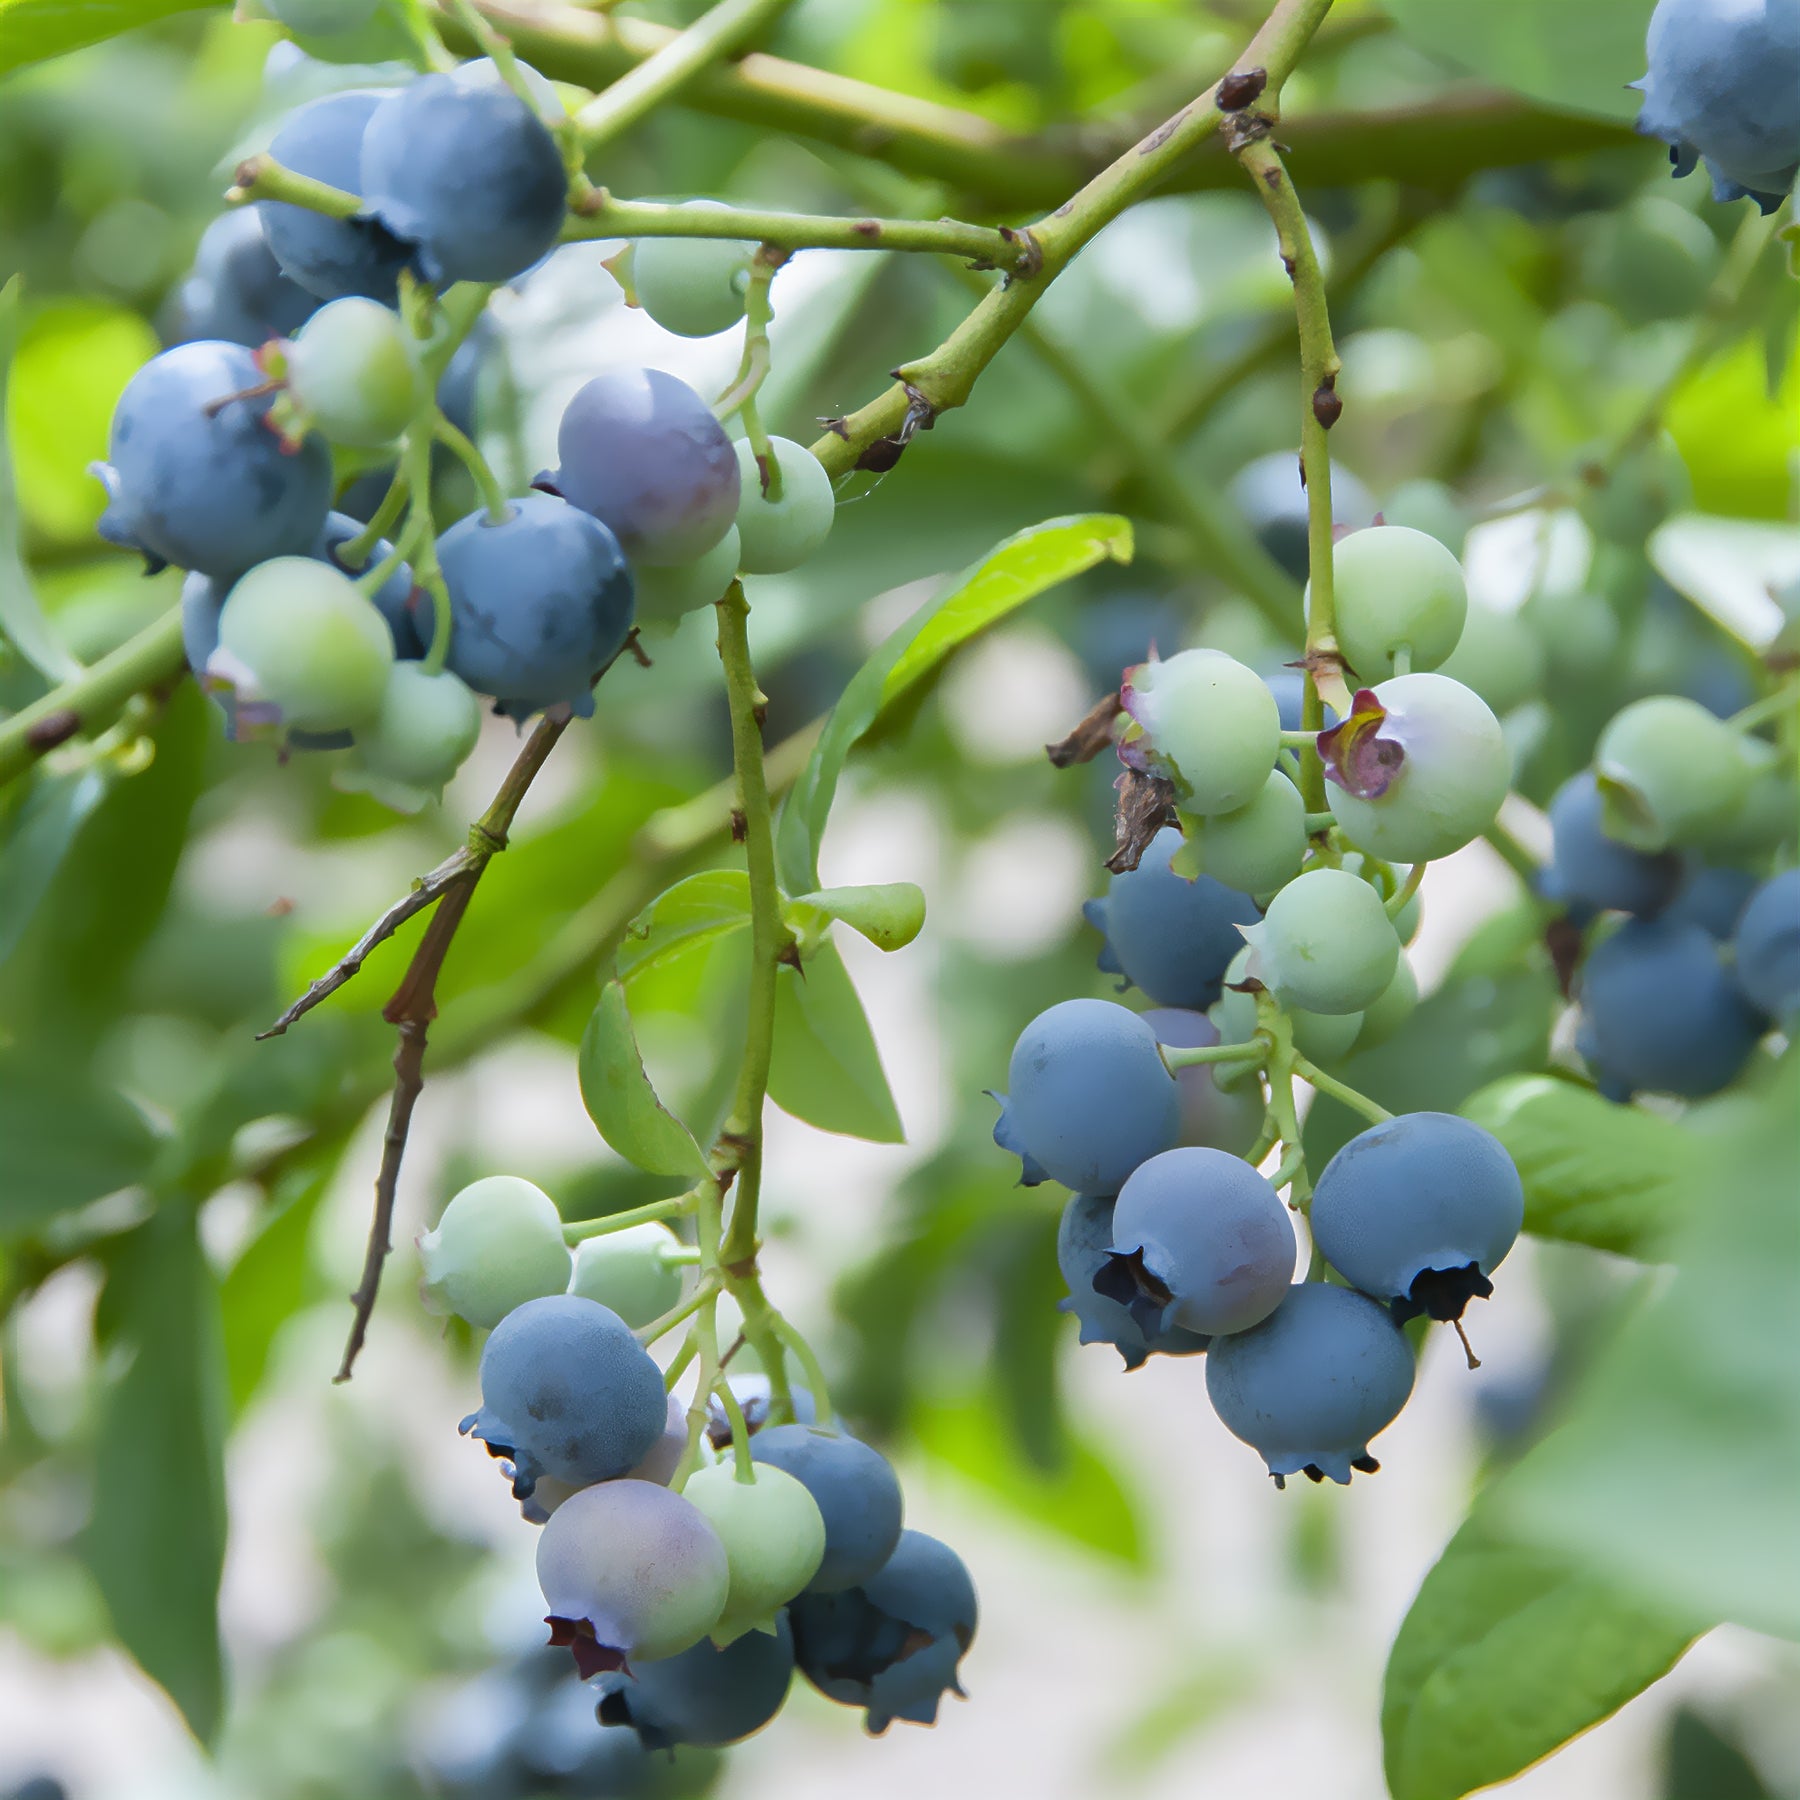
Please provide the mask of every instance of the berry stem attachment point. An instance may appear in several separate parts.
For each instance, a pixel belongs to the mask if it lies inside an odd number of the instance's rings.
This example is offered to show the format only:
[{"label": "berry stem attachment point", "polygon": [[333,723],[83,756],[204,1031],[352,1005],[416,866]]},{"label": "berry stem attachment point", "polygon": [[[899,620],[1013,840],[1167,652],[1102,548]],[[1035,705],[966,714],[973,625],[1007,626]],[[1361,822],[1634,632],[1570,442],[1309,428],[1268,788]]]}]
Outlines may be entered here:
[{"label": "berry stem attachment point", "polygon": [[1330,1096],[1375,1124],[1388,1123],[1395,1115],[1347,1084],[1325,1073],[1303,1057],[1295,1057],[1294,1071],[1319,1092]]},{"label": "berry stem attachment point", "polygon": [[469,471],[482,496],[490,524],[501,524],[512,516],[512,508],[502,486],[477,445],[439,410],[432,427],[433,436],[451,450]]},{"label": "berry stem attachment point", "polygon": [[259,200],[279,200],[338,219],[352,219],[364,209],[361,197],[286,168],[264,152],[248,159],[237,168],[233,185],[223,196],[228,204],[239,206]]},{"label": "berry stem attachment point", "polygon": [[1271,1044],[1259,1037],[1247,1043],[1228,1043],[1188,1048],[1181,1048],[1165,1045],[1158,1046],[1162,1061],[1171,1073],[1186,1067],[1241,1062],[1263,1063],[1270,1054]]},{"label": "berry stem attachment point", "polygon": [[1411,866],[1403,882],[1384,903],[1384,910],[1389,920],[1395,920],[1419,891],[1428,865],[1422,861]]}]

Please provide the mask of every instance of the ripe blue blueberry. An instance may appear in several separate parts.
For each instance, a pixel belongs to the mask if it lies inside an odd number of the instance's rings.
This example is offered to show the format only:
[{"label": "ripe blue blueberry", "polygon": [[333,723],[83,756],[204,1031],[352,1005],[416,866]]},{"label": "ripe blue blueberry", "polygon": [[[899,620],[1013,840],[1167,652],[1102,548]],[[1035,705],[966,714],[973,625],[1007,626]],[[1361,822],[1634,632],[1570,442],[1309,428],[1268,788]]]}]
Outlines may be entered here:
[{"label": "ripe blue blueberry", "polygon": [[1119,1192],[1113,1216],[1113,1239],[1105,1265],[1094,1278],[1095,1291],[1127,1307],[1146,1336],[1177,1326],[1209,1336],[1243,1331],[1268,1316],[1286,1295],[1294,1273],[1297,1240],[1286,1209],[1271,1183],[1243,1160],[1215,1149],[1183,1146],[1152,1158],[1134,1171]]},{"label": "ripe blue blueberry", "polygon": [[1740,991],[1763,1015],[1785,1022],[1800,1009],[1800,871],[1790,869],[1769,879],[1756,890],[1738,924],[1735,940],[1735,977]]},{"label": "ripe blue blueberry", "polygon": [[1411,1393],[1415,1369],[1413,1349],[1386,1309],[1363,1294],[1324,1283],[1297,1284],[1269,1317],[1247,1332],[1215,1340],[1207,1359],[1207,1393],[1220,1419],[1233,1434],[1260,1453],[1279,1488],[1294,1473],[1347,1485],[1353,1472],[1374,1473],[1380,1466],[1369,1453],[1369,1441],[1396,1418]]},{"label": "ripe blue blueberry", "polygon": [[1671,921],[1701,925],[1714,939],[1723,942],[1731,939],[1758,884],[1754,875],[1743,869],[1702,863],[1688,858],[1676,896],[1659,916]]},{"label": "ripe blue blueberry", "polygon": [[1738,990],[1713,938],[1698,924],[1631,918],[1592,951],[1581,970],[1578,1045],[1610,1093],[1645,1091],[1700,1098],[1728,1086],[1745,1067],[1763,1031],[1763,1018]]},{"label": "ripe blue blueberry", "polygon": [[257,349],[273,338],[291,337],[318,306],[320,300],[284,275],[267,242],[260,209],[251,206],[232,209],[210,222],[199,242],[192,270],[177,289],[174,306],[176,341],[221,340]]},{"label": "ripe blue blueberry", "polygon": [[711,1525],[693,1504],[667,1487],[630,1478],[603,1481],[569,1496],[546,1521],[536,1549],[537,1576],[549,1611],[550,1643],[570,1648],[582,1679],[674,1656],[700,1641],[715,1625],[725,1602],[730,1576],[725,1549]]},{"label": "ripe blue blueberry", "polygon": [[1113,1221],[1115,1202],[1111,1197],[1076,1194],[1071,1196],[1060,1219],[1057,1243],[1058,1265],[1070,1293],[1059,1305],[1059,1310],[1072,1313],[1078,1321],[1081,1344],[1108,1343],[1118,1349],[1128,1371],[1140,1367],[1150,1354],[1189,1355],[1205,1350],[1208,1337],[1176,1327],[1145,1332],[1128,1304],[1097,1291],[1094,1280],[1108,1265],[1114,1240]]},{"label": "ripe blue blueberry", "polygon": [[1788,0],[1658,0],[1645,41],[1649,73],[1637,84],[1645,96],[1636,129],[1668,142],[1675,175],[1684,177],[1703,157],[1711,174],[1714,198],[1725,203],[1749,195],[1766,214],[1778,207],[1800,170],[1800,11]]},{"label": "ripe blue blueberry", "polygon": [[[1263,1123],[1262,1094],[1221,1086],[1216,1078],[1219,1065],[1195,1064],[1175,1070],[1180,1110],[1179,1142],[1241,1154],[1253,1144]],[[1151,1009],[1142,1015],[1162,1045],[1172,1048],[1208,1048],[1222,1041],[1216,1024],[1203,1013],[1176,1009]]]},{"label": "ripe blue blueberry", "polygon": [[857,1585],[875,1574],[892,1553],[902,1530],[903,1501],[898,1478],[884,1456],[856,1439],[799,1424],[765,1427],[750,1440],[753,1459],[789,1473],[811,1493],[825,1524],[825,1546],[821,1563],[807,1591],[832,1592]]},{"label": "ripe blue blueberry", "polygon": [[[683,1458],[689,1441],[686,1402],[672,1394],[667,1397],[664,1430],[643,1458],[626,1472],[625,1479],[669,1486]],[[530,1493],[519,1500],[520,1512],[526,1522],[540,1526],[573,1494],[582,1490],[578,1485],[541,1474]]]},{"label": "ripe blue blueberry", "polygon": [[780,1710],[790,1688],[795,1665],[793,1633],[784,1614],[771,1632],[749,1632],[721,1650],[706,1639],[671,1657],[600,1677],[597,1716],[604,1726],[630,1726],[646,1750],[666,1751],[680,1745],[718,1748],[744,1740],[767,1725]]},{"label": "ripe blue blueberry", "polygon": [[[356,295],[392,304],[396,299],[399,273],[412,263],[413,251],[376,221],[363,217],[337,219],[287,202],[258,201],[267,241],[282,271],[300,287],[324,300]],[[305,103],[286,117],[270,144],[270,154],[281,166],[351,193],[362,193],[361,152],[369,120],[391,91],[370,89],[329,94]]]},{"label": "ripe blue blueberry", "polygon": [[529,1301],[504,1317],[484,1345],[480,1367],[483,1406],[461,1422],[461,1430],[485,1441],[491,1454],[514,1464],[514,1494],[524,1497],[543,1473],[580,1487],[624,1475],[644,1458],[665,1430],[667,1403],[660,1370],[616,1313],[579,1296],[555,1295]]},{"label": "ripe blue blueberry", "polygon": [[511,90],[495,82],[434,73],[388,96],[370,117],[361,148],[360,187],[369,214],[396,239],[414,246],[424,279],[440,286],[459,281],[507,282],[531,267],[555,244],[566,206],[567,182],[561,153],[540,116]]},{"label": "ripe blue blueberry", "polygon": [[[454,524],[438,542],[439,561],[452,600],[453,624],[447,666],[473,689],[496,699],[498,710],[520,720],[552,704],[565,703],[583,717],[593,714],[592,680],[622,648],[634,615],[631,575],[614,536],[599,520],[553,496],[533,493],[511,501],[508,518],[496,524],[481,510]],[[428,602],[415,595],[414,615],[428,635]]]},{"label": "ripe blue blueberry", "polygon": [[799,1668],[820,1691],[843,1704],[864,1706],[866,1730],[879,1736],[895,1718],[925,1725],[934,1724],[943,1693],[963,1694],[958,1668],[975,1635],[978,1602],[969,1572],[954,1551],[925,1533],[907,1530],[885,1566],[861,1584],[844,1592],[802,1595],[790,1610]]},{"label": "ripe blue blueberry", "polygon": [[1218,1000],[1225,969],[1244,942],[1237,926],[1254,922],[1260,915],[1254,900],[1208,875],[1189,879],[1171,871],[1171,860],[1183,847],[1182,833],[1173,827],[1162,828],[1145,851],[1137,869],[1112,875],[1105,898],[1086,902],[1083,915],[1106,936],[1098,967],[1122,976],[1161,1006],[1203,1010]]},{"label": "ripe blue blueberry", "polygon": [[1605,834],[1602,799],[1592,772],[1583,771],[1569,778],[1553,797],[1548,812],[1552,833],[1552,860],[1542,883],[1548,896],[1581,908],[1616,910],[1649,916],[1663,910],[1683,883],[1682,860],[1672,852],[1647,852],[1634,849]]},{"label": "ripe blue blueberry", "polygon": [[[739,465],[729,438],[699,395],[686,383],[657,369],[621,368],[591,379],[570,400],[558,428],[559,468],[550,481],[568,502],[606,523],[632,561],[660,566],[686,564],[707,556],[731,530],[739,502]],[[710,599],[720,598],[730,574]]]},{"label": "ripe blue blueberry", "polygon": [[1408,1113],[1365,1130],[1338,1151],[1317,1180],[1310,1217],[1315,1245],[1336,1270],[1361,1291],[1389,1304],[1399,1322],[1422,1313],[1440,1322],[1460,1318],[1468,1299],[1492,1294],[1491,1274],[1509,1252],[1523,1224],[1523,1192],[1519,1174],[1498,1139],[1469,1121],[1442,1112]]},{"label": "ripe blue blueberry", "polygon": [[1143,1018],[1112,1002],[1078,998],[1057,1004],[1033,1020],[1019,1036],[1009,1063],[1010,1092],[1001,1099],[1001,1114],[994,1130],[995,1143],[1021,1157],[1026,1186],[1050,1179],[1078,1192],[1115,1194],[1138,1164],[1174,1145],[1179,1127],[1179,1093],[1160,1056],[1156,1034]]},{"label": "ripe blue blueberry", "polygon": [[109,496],[98,530],[111,543],[143,553],[153,572],[170,563],[229,582],[261,561],[310,551],[329,510],[331,485],[330,452],[317,440],[288,454],[265,421],[269,397],[241,398],[265,382],[251,352],[238,344],[199,340],[164,352],[141,368],[127,385],[112,416],[109,463],[92,465]]}]

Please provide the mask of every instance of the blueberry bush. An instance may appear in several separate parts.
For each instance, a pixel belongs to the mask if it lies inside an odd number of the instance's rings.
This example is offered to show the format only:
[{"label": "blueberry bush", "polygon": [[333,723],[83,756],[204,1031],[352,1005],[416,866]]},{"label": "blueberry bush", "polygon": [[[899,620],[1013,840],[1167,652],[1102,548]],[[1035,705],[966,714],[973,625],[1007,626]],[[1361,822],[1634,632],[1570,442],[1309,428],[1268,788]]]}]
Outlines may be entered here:
[{"label": "blueberry bush", "polygon": [[[1338,1662],[1360,1724],[1325,1761],[1273,1734],[1256,1784],[1445,1800],[1524,1775],[1520,1793],[1619,1793],[1552,1753],[1639,1698],[1668,1800],[1793,1792],[1800,1758],[1769,1693],[1800,1635],[1792,1524],[1800,1493],[1800,1066],[1800,224],[1800,0],[937,0],[747,0],[521,8],[495,0],[0,0],[0,901],[0,1653],[32,1683],[112,1681],[161,1719],[173,1790],[34,1720],[0,1745],[0,1794],[480,1797],[784,1793],[821,1756],[834,1790],[975,1792],[1030,1733],[1021,1792],[1227,1791],[1211,1728]],[[849,1755],[853,1715],[871,1738],[943,1722],[940,1738]]]}]

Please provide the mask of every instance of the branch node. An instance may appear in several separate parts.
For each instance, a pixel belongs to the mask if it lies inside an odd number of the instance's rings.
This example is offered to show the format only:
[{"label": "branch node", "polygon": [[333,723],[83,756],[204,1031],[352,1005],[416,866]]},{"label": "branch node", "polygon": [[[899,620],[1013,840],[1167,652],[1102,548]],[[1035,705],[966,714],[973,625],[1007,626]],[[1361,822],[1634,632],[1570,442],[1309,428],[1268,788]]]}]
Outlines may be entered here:
[{"label": "branch node", "polygon": [[1260,66],[1230,73],[1219,82],[1216,92],[1216,103],[1219,110],[1228,115],[1240,112],[1261,97],[1268,84],[1267,70]]},{"label": "branch node", "polygon": [[26,746],[36,754],[42,754],[68,741],[80,731],[82,722],[80,713],[72,707],[62,707],[35,721],[26,732]]}]

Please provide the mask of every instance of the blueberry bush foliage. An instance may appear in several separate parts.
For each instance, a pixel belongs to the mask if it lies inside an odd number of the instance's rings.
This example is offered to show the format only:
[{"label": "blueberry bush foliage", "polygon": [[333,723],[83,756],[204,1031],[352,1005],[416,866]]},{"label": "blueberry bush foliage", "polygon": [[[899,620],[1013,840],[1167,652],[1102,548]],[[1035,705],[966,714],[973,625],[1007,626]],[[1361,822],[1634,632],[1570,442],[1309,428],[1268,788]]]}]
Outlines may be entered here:
[{"label": "blueberry bush foliage", "polygon": [[[1166,1386],[1272,1477],[1259,1510],[1306,1523],[1314,1584],[1342,1581],[1332,1515],[1428,1442],[1383,1438],[1432,1362],[1486,1435],[1466,1516],[1397,1618],[1379,1709],[1379,1762],[1394,1800],[1446,1800],[1514,1776],[1656,1683],[1713,1627],[1800,1638],[1792,1517],[1800,1492],[1800,1075],[1787,1039],[1800,1008],[1800,242],[1800,0],[1274,0],[792,0],[581,7],[482,0],[241,0],[234,15],[157,0],[0,0],[0,364],[8,425],[0,469],[0,1618],[39,1658],[119,1645],[246,1793],[500,1796],[704,1792],[734,1745],[811,1689],[880,1734],[980,1685],[978,1574],[894,1468],[951,1467],[1034,1528],[1043,1553],[1142,1564],[1132,1492],[1158,1476],[1080,1414],[1094,1377]],[[323,1630],[362,1643],[369,1719],[340,1731],[301,1631],[248,1660],[221,1649],[227,1453],[290,1398],[297,1362],[336,1473]],[[360,1439],[331,1380],[412,1381],[450,1453],[510,1491],[549,1646],[497,1664],[448,1606],[482,1558],[419,1505],[398,1446]],[[950,1098],[915,1150],[889,1080],[874,963],[920,941]],[[843,829],[921,813],[985,916],[941,923],[935,871],[833,881]],[[846,1191],[829,1223],[786,1207],[805,1150],[772,1113],[892,1156],[889,1205]],[[1483,1305],[1509,1283],[1538,1286],[1549,1346],[1528,1379],[1481,1369]],[[1727,1729],[1676,1715],[1669,1792],[1768,1792]],[[543,1112],[594,1128],[572,1165],[483,1115],[520,1054]],[[781,1289],[772,1235],[817,1230],[843,1246],[832,1299]],[[1181,1686],[1117,1733],[1142,1771],[1206,1715]],[[319,1243],[346,1196],[366,1207],[367,1251],[347,1308]],[[1056,845],[1075,840],[1086,911],[1059,902]],[[392,1721],[455,1679],[436,1728]],[[1102,1648],[1068,1631],[1069,1694]]]}]

